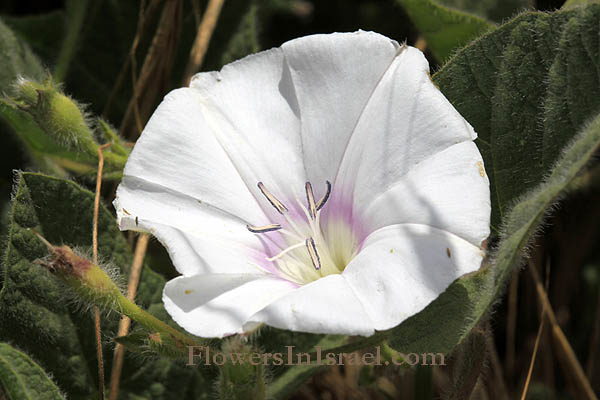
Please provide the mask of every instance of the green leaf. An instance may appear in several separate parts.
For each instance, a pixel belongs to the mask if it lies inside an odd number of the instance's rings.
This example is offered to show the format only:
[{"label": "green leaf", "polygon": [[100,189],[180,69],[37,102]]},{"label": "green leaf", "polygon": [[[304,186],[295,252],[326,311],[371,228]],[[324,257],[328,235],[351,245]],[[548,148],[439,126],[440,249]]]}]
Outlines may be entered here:
[{"label": "green leaf", "polygon": [[58,82],[62,82],[66,76],[69,68],[69,65],[75,54],[78,48],[79,41],[78,41],[89,5],[87,0],[67,0],[65,3],[66,13],[68,22],[62,45],[59,52],[54,73],[54,77]]},{"label": "green leaf", "polygon": [[146,332],[140,331],[138,332],[134,332],[124,336],[119,336],[114,338],[114,341],[124,346],[128,350],[136,352],[142,352],[147,351],[148,347],[147,345],[148,333]]},{"label": "green leaf", "polygon": [[[543,215],[555,202],[589,160],[598,144],[599,119],[585,128],[585,121],[596,116],[600,109],[600,104],[594,95],[600,91],[597,75],[600,5],[553,13],[525,13],[461,50],[433,78],[443,92],[480,135],[477,144],[483,156],[491,184],[492,200],[492,223],[501,234],[492,265],[488,261],[480,271],[459,279],[422,312],[410,318],[387,334],[392,335],[391,346],[402,352],[449,352],[468,335],[504,291],[505,284],[520,261],[521,252],[540,222]],[[562,153],[561,148],[568,143],[574,143]],[[583,130],[574,142],[573,137]]]},{"label": "green leaf", "polygon": [[517,12],[530,7],[534,6],[534,1],[530,0],[504,0],[500,1],[496,0],[439,0],[440,3],[446,6],[456,8],[497,22],[501,22],[506,19],[513,16]]},{"label": "green leaf", "polygon": [[543,103],[543,123],[544,132],[543,153],[543,165],[545,169],[553,165],[561,149],[570,140],[570,136],[563,133],[577,131],[586,122],[600,110],[600,99],[597,95],[600,90],[600,35],[598,31],[598,26],[600,19],[600,5],[595,5],[584,8],[579,8],[571,12],[565,12],[570,17],[564,25],[563,32],[558,43],[558,50],[549,70],[547,95]]},{"label": "green leaf", "polygon": [[[556,96],[553,88],[565,79],[576,80],[579,73],[593,74],[596,69],[589,59],[570,57],[570,74],[552,73],[561,65],[565,65],[564,59],[570,53],[594,47],[594,36],[589,36],[573,50],[559,43],[575,41],[578,32],[565,30],[567,22],[580,26],[586,18],[597,19],[598,5],[572,11],[562,11],[551,14],[536,12],[525,13],[469,45],[459,52],[434,76],[434,80],[446,96],[475,129],[478,134],[477,144],[484,158],[485,166],[491,182],[492,214],[492,227],[497,228],[505,211],[520,194],[534,187],[556,159],[557,153],[573,134],[581,127],[581,123],[592,115],[590,107],[583,108],[576,123],[551,126],[541,121],[564,121],[563,108],[549,105],[550,99],[559,99],[552,104],[565,102],[563,87],[556,90]],[[598,90],[597,81],[590,79],[586,97]],[[598,100],[590,99],[590,105],[596,104]]]},{"label": "green leaf", "polygon": [[39,60],[32,52],[27,44],[17,38],[10,28],[0,18],[0,86],[3,90],[9,86],[19,76],[23,76],[41,79],[44,75],[44,70]]},{"label": "green leaf", "polygon": [[436,3],[432,0],[397,0],[404,8],[409,15],[411,19],[425,39],[429,47],[438,60],[444,61],[457,49],[494,27],[493,24],[477,16],[443,6]]},{"label": "green leaf", "polygon": [[7,400],[49,400],[64,399],[60,391],[41,367],[25,354],[5,343],[0,343],[0,389],[3,389]]},{"label": "green leaf", "polygon": [[560,9],[570,9],[575,7],[582,6],[594,3],[599,3],[599,1],[597,0],[567,0]]},{"label": "green leaf", "polygon": [[[31,262],[46,255],[46,250],[28,228],[33,228],[53,243],[70,245],[86,250],[90,249],[94,194],[72,182],[35,173],[20,173],[17,178],[12,206],[8,236],[8,244],[0,277],[0,340],[12,342],[35,357],[72,399],[86,399],[96,395],[96,370],[93,319],[89,313],[76,310],[64,287],[42,267]],[[211,388],[200,385],[204,380],[198,370],[187,367],[181,362],[158,358],[144,359],[126,354],[121,391],[148,398],[168,399],[172,396],[183,399],[192,398]],[[99,217],[99,253],[101,258],[119,267],[122,274],[126,275],[133,257],[127,243],[117,228],[113,216],[105,207],[101,207]],[[167,318],[161,300],[164,278],[144,267],[135,301],[163,319]],[[115,336],[119,318],[115,315],[110,318],[103,318],[102,325],[105,337]],[[104,350],[108,378],[113,349],[111,341],[104,341]]]}]

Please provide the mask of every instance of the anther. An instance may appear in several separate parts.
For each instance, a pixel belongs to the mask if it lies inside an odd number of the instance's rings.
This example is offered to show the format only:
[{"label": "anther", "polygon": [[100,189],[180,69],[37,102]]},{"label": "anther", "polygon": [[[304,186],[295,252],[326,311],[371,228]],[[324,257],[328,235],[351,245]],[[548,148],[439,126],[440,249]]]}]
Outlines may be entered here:
[{"label": "anther", "polygon": [[305,188],[308,206],[308,210],[312,219],[315,219],[316,217],[317,208],[315,203],[314,196],[311,183],[306,181]]},{"label": "anther", "polygon": [[257,185],[261,192],[267,199],[274,208],[281,214],[283,214],[289,210],[274,196],[267,190],[262,182],[258,182],[258,184]]},{"label": "anther", "polygon": [[317,203],[316,207],[317,211],[321,209],[324,206],[328,199],[330,195],[332,186],[330,182],[326,180],[327,190],[325,194],[321,200]]},{"label": "anther", "polygon": [[321,269],[321,263],[319,255],[318,255],[316,246],[314,241],[313,238],[307,238],[305,242],[309,254],[314,267],[317,271]]},{"label": "anther", "polygon": [[250,232],[255,233],[263,233],[280,230],[282,228],[280,224],[268,224],[270,225],[260,226],[255,226],[247,225],[247,228]]}]

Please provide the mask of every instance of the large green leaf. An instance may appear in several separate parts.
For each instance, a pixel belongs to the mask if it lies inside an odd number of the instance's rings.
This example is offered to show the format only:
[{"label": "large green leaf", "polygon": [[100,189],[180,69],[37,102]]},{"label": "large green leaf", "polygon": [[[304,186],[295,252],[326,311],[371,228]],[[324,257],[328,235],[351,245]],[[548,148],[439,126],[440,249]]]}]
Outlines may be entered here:
[{"label": "large green leaf", "polygon": [[539,224],[546,210],[552,206],[593,155],[600,141],[600,119],[596,118],[589,127],[584,124],[600,112],[600,104],[595,96],[600,90],[597,76],[600,5],[554,13],[526,13],[473,43],[458,53],[433,78],[443,92],[479,133],[478,146],[483,154],[492,189],[493,223],[501,234],[493,255],[479,272],[460,278],[422,312],[410,318],[391,332],[393,347],[404,352],[450,352],[482,318],[501,294],[515,266],[519,265],[522,250]]},{"label": "large green leaf", "polygon": [[[8,244],[0,277],[0,340],[12,342],[33,356],[49,372],[71,399],[83,399],[95,395],[97,385],[95,381],[96,373],[94,337],[92,317],[88,312],[77,311],[65,288],[43,268],[32,261],[47,255],[44,247],[28,228],[33,228],[55,244],[64,244],[90,250],[94,194],[72,182],[35,173],[20,173],[17,178],[8,234]],[[200,390],[210,390],[210,386],[202,388],[197,382],[203,382],[198,371],[187,367],[182,363],[164,359],[143,359],[139,357],[126,357],[121,390],[146,398],[191,398],[200,394]],[[114,218],[106,208],[101,207],[99,218],[99,252],[102,258],[113,263],[126,275],[132,258],[130,249],[115,223]],[[161,296],[164,279],[146,267],[142,274],[135,301],[160,317],[168,318],[161,304]],[[113,314],[111,318],[103,318],[104,335],[110,337],[116,334],[118,316]],[[104,341],[104,351],[108,368],[112,357],[113,341]]]},{"label": "large green leaf", "polygon": [[440,5],[432,0],[397,0],[404,8],[409,15],[412,21],[426,40],[428,46],[439,61],[445,61],[454,51],[480,35],[493,28],[494,25],[480,17]]},{"label": "large green leaf", "polygon": [[[596,67],[589,58],[575,57],[574,53],[593,48],[599,34],[584,36],[583,23],[588,20],[597,22],[600,5],[570,11],[562,11],[551,14],[536,12],[525,13],[471,44],[456,55],[434,76],[434,80],[462,115],[473,125],[479,136],[476,142],[484,158],[486,169],[491,181],[492,203],[492,225],[497,228],[504,212],[520,194],[534,187],[556,159],[558,153],[568,140],[597,109],[597,99],[588,99],[598,88],[597,80],[591,79],[586,85],[586,107],[569,111],[578,114],[571,124],[559,124],[553,121],[565,121],[564,107],[577,107],[573,100],[566,105],[568,93],[574,91],[558,89],[564,79],[577,80],[579,74],[595,74]],[[565,58],[570,58],[568,74]],[[565,43],[573,43],[577,49],[570,48]],[[565,29],[569,25],[578,26],[574,29]]]},{"label": "large green leaf", "polygon": [[25,354],[5,343],[0,343],[0,390],[3,389],[7,400],[60,400],[64,399],[60,391],[41,367]]}]

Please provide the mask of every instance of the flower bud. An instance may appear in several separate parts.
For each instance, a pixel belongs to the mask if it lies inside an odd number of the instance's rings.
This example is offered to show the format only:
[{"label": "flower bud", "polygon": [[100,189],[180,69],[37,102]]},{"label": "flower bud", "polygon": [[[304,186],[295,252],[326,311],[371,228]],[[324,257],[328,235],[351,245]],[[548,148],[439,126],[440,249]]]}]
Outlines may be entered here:
[{"label": "flower bud", "polygon": [[120,289],[103,269],[86,258],[76,253],[69,247],[65,245],[61,246],[55,246],[51,244],[38,234],[36,233],[38,237],[47,247],[50,253],[48,257],[35,262],[44,266],[50,271],[56,275],[65,283],[72,288],[83,301],[90,304],[102,305],[109,308],[114,308],[122,294]]},{"label": "flower bud", "polygon": [[16,100],[24,110],[31,114],[38,125],[51,137],[62,146],[70,150],[82,151],[89,156],[96,157],[98,146],[93,137],[92,131],[89,127],[84,113],[78,104],[55,87],[51,81],[39,83],[23,79],[19,79],[16,84]]}]

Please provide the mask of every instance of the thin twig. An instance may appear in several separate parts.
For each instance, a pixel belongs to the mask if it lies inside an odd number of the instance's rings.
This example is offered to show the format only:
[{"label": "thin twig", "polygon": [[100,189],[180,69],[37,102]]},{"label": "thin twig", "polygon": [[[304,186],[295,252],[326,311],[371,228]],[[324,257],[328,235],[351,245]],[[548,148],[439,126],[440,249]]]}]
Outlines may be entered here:
[{"label": "thin twig", "polygon": [[138,137],[153,108],[154,102],[158,96],[164,94],[168,85],[168,78],[172,67],[180,31],[183,0],[170,0],[165,3],[151,44],[147,51],[141,68],[138,73],[135,57],[130,56],[131,70],[131,75],[133,83],[133,93],[121,122],[119,131],[124,137],[132,139]]},{"label": "thin twig", "polygon": [[594,324],[590,338],[589,344],[588,357],[586,365],[586,374],[588,379],[592,379],[594,367],[594,363],[596,359],[596,354],[598,350],[598,345],[600,341],[600,290],[597,295],[597,302],[595,311]]},{"label": "thin twig", "polygon": [[508,301],[508,310],[506,332],[506,354],[505,365],[506,375],[509,380],[512,380],[515,362],[515,343],[518,307],[519,270],[515,270],[513,273],[509,288]]},{"label": "thin twig", "polygon": [[[142,234],[138,239],[136,246],[135,253],[129,277],[127,291],[127,298],[132,301],[135,297],[140,277],[144,259],[150,235],[146,234]],[[110,383],[110,400],[116,400],[118,396],[119,386],[124,357],[124,352],[125,348],[119,343],[117,343],[114,352],[113,365]],[[128,335],[131,320],[128,316],[123,316],[119,324],[118,337]]]},{"label": "thin twig", "polygon": [[99,146],[98,151],[98,158],[99,158],[96,184],[94,205],[93,224],[93,234],[92,238],[93,254],[93,263],[98,265],[98,220],[100,200],[100,192],[102,180],[102,175],[104,163],[104,159],[103,150],[111,145],[111,142]]},{"label": "thin twig", "polygon": [[546,293],[538,272],[534,265],[530,261],[529,270],[534,280],[539,300],[546,312],[546,316],[552,326],[552,331],[554,339],[558,349],[562,351],[564,365],[563,366],[566,372],[570,372],[579,393],[574,394],[580,396],[577,398],[588,399],[597,399],[587,378],[571,346],[559,325]]},{"label": "thin twig", "polygon": [[210,40],[216,26],[224,1],[225,0],[209,0],[208,4],[199,27],[190,53],[190,57],[184,73],[183,85],[188,86],[193,75],[200,70],[205,55],[209,45]]},{"label": "thin twig", "polygon": [[[108,147],[112,143],[106,143],[98,148],[98,156],[99,158],[94,205],[92,241],[93,255],[93,263],[97,265],[98,263],[98,220],[100,200],[100,193],[102,178],[102,173],[104,162],[103,150]],[[99,389],[100,399],[104,400],[104,373],[101,335],[100,314],[98,306],[94,306],[95,331],[96,341],[96,345],[98,364]]]},{"label": "thin twig", "polygon": [[533,352],[531,358],[527,376],[524,387],[522,393],[521,400],[525,400],[528,389],[530,382],[539,346],[540,340],[543,330],[545,318],[545,307],[542,311],[540,318],[540,323],[535,341]]},{"label": "thin twig", "polygon": [[133,86],[132,102],[134,118],[138,136],[141,134],[143,127],[139,109],[139,101],[138,103],[139,95],[139,88],[137,84],[137,64],[135,54],[132,53],[130,56],[131,70],[132,88]]},{"label": "thin twig", "polygon": [[161,0],[152,0],[149,5],[145,8],[145,0],[142,0],[138,17],[138,23],[136,33],[127,57],[121,69],[104,108],[102,113],[106,118],[115,97],[123,82],[132,57],[135,59],[136,51],[140,41],[148,22],[156,10]]}]

